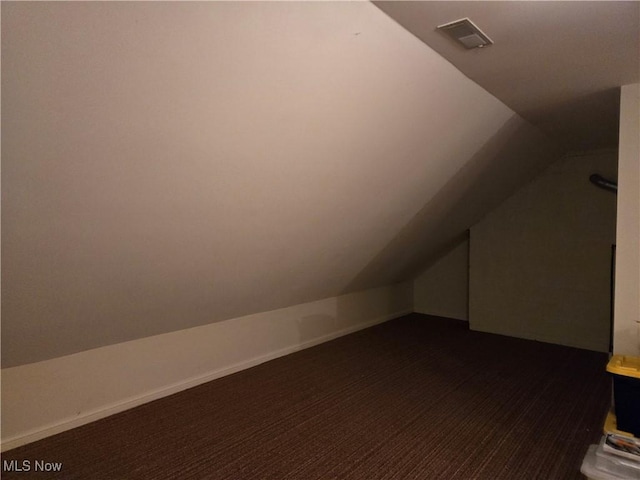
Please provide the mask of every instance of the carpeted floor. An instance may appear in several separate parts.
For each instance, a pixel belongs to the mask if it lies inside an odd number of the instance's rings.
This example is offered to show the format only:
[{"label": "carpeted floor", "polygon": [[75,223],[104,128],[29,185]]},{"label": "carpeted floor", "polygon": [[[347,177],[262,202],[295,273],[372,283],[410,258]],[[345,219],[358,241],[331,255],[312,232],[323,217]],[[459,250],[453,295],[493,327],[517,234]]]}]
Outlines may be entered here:
[{"label": "carpeted floor", "polygon": [[[465,322],[413,314],[264,364],[35,443],[4,453],[2,460],[31,460],[31,473],[3,473],[2,478],[119,479],[326,479],[486,479],[491,480],[580,479],[579,467],[589,444],[597,442],[610,396],[610,385],[605,372],[606,354],[469,331]],[[64,463],[60,473],[33,473],[34,460]]]}]

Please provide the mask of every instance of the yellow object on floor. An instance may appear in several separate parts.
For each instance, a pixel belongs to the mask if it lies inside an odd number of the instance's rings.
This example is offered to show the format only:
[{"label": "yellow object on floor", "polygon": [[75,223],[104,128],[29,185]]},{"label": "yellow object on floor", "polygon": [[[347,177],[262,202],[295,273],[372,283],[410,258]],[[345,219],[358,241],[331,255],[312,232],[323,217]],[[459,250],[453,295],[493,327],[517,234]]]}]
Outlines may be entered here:
[{"label": "yellow object on floor", "polygon": [[635,356],[613,355],[607,365],[607,371],[612,374],[613,388],[614,409],[616,416],[618,429],[629,432],[636,437],[640,438],[640,406],[640,357]]},{"label": "yellow object on floor", "polygon": [[623,375],[627,377],[632,377],[640,379],[640,357],[620,355],[613,355],[607,365],[607,371],[619,375]]},{"label": "yellow object on floor", "polygon": [[631,433],[620,430],[617,429],[617,424],[616,417],[613,411],[609,411],[606,417],[603,430],[606,435],[611,433],[636,438]]}]

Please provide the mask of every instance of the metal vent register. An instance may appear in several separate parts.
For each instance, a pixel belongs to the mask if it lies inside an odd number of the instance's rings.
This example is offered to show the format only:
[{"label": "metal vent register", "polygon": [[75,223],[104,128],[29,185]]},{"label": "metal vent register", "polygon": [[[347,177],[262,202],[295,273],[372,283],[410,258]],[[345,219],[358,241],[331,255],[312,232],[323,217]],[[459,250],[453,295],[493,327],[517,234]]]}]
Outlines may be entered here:
[{"label": "metal vent register", "polygon": [[493,41],[483,32],[468,18],[464,18],[436,27],[463,45],[467,49],[481,48],[493,44]]}]

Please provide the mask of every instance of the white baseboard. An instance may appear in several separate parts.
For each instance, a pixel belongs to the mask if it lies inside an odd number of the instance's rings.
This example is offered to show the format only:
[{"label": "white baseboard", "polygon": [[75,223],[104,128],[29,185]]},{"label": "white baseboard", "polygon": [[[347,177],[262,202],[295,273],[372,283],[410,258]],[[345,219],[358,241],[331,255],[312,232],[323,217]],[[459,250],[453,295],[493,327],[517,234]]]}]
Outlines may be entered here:
[{"label": "white baseboard", "polygon": [[[181,331],[114,345],[34,364],[4,369],[2,373],[3,406],[2,413],[3,435],[1,450],[6,451],[106,417],[140,405],[260,364],[273,359],[349,334],[409,313],[413,310],[406,304],[400,309],[389,311],[389,302],[381,301],[398,294],[385,290],[397,288],[393,286],[324,300]],[[237,346],[247,353],[252,353],[281,340],[288,345],[235,361],[230,361],[232,350],[228,349],[212,361],[215,367],[193,375],[203,361],[203,349],[216,350],[215,342],[233,342],[233,336],[243,338],[255,328],[260,329],[262,323],[270,324],[276,332],[271,337],[255,332],[263,341]],[[314,331],[321,327],[340,326],[306,340],[291,343],[291,328],[298,328],[310,317],[314,323]],[[347,310],[352,319],[337,318],[335,304],[347,301]],[[103,401],[99,400],[111,385],[120,385],[126,385]],[[163,375],[166,362],[181,363],[176,370]],[[364,319],[358,312],[372,313],[371,301],[379,314]],[[31,392],[32,401],[25,401],[25,392]],[[196,344],[196,338],[204,338],[211,340]],[[142,378],[142,387],[135,388]],[[182,358],[186,354],[192,357],[186,360]],[[185,344],[193,348],[186,351]],[[166,381],[177,376],[178,380]]]}]

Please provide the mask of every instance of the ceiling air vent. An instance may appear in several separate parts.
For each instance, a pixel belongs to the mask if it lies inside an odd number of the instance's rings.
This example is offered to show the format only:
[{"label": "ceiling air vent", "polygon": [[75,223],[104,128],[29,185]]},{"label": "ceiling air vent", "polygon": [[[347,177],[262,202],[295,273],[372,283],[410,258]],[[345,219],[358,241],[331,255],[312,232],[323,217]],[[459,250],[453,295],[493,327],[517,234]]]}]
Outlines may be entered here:
[{"label": "ceiling air vent", "polygon": [[464,18],[438,26],[437,28],[462,44],[467,49],[481,48],[493,44],[493,41],[483,32],[468,18]]}]

